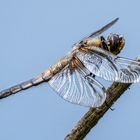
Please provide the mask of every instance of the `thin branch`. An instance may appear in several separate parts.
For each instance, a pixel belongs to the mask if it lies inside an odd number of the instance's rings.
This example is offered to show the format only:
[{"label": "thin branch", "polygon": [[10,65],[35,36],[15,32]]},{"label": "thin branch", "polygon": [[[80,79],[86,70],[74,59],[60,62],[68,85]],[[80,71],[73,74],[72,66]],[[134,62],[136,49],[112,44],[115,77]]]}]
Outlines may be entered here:
[{"label": "thin branch", "polygon": [[[90,108],[89,110],[81,119],[68,135],[65,138],[65,140],[83,140],[83,139],[88,133],[98,122],[109,109],[106,105],[106,103],[105,103],[99,108]],[[118,98],[131,86],[131,84],[119,83],[114,82],[107,90],[107,97],[106,101],[109,106],[111,107]],[[140,61],[140,55],[136,60]]]}]

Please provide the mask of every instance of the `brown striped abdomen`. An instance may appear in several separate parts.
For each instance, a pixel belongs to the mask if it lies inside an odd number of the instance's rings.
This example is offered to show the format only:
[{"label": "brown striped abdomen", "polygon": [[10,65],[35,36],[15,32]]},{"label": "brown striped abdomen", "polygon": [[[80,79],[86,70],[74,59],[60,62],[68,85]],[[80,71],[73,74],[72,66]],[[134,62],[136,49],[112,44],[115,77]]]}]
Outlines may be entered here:
[{"label": "brown striped abdomen", "polygon": [[0,99],[2,99],[14,94],[19,92],[23,90],[25,90],[31,87],[36,86],[44,82],[48,82],[51,78],[53,76],[57,73],[61,71],[69,62],[69,59],[68,58],[64,58],[62,59],[57,63],[49,68],[49,69],[45,71],[36,77],[29,80],[16,85],[9,88],[0,92]]}]

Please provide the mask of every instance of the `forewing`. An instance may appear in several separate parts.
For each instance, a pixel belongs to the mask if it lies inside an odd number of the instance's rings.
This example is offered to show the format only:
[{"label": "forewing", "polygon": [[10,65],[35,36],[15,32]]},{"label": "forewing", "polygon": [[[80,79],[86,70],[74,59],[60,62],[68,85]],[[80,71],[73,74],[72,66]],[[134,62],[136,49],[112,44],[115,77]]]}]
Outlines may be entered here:
[{"label": "forewing", "polygon": [[87,37],[86,37],[79,42],[81,42],[86,39],[91,38],[97,37],[98,36],[107,30],[115,24],[119,19],[120,18],[117,18],[115,19],[101,28],[98,30],[94,32]]},{"label": "forewing", "polygon": [[98,36],[102,33],[109,29],[111,27],[117,22],[119,18],[117,18],[115,19],[106,25],[104,26],[100,29],[91,34],[89,37],[94,37]]},{"label": "forewing", "polygon": [[86,68],[94,74],[103,78],[107,80],[115,81],[118,82],[129,83],[133,83],[140,82],[140,62],[133,60],[125,58],[119,57],[116,56],[111,53],[100,48],[94,47],[93,46],[86,49],[89,51],[84,52],[80,52],[80,50],[77,54],[77,57],[82,61]]},{"label": "forewing", "polygon": [[98,107],[102,105],[106,98],[105,88],[99,83],[94,79],[86,74],[83,70],[78,69],[70,70],[69,66],[66,66],[63,70],[54,76],[53,77],[49,82],[49,83],[54,90],[63,98],[68,101],[72,103],[81,105],[91,107]]}]

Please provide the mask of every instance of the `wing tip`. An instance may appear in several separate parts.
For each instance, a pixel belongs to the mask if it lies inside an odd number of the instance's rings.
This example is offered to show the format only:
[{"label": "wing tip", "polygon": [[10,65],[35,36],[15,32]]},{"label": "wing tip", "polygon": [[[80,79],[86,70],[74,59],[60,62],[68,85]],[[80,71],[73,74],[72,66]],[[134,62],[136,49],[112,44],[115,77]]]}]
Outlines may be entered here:
[{"label": "wing tip", "polygon": [[115,18],[116,21],[120,20],[119,19],[119,17]]},{"label": "wing tip", "polygon": [[116,23],[119,19],[119,17],[115,18],[112,22],[112,23]]}]

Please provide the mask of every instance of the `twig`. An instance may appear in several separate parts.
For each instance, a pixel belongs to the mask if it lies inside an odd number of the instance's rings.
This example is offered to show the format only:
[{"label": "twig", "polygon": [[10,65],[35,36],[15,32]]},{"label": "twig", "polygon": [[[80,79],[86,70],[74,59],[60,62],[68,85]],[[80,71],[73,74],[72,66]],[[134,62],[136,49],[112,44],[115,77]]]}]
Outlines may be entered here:
[{"label": "twig", "polygon": [[[68,135],[65,138],[65,140],[83,140],[83,139],[88,133],[97,123],[103,116],[108,110],[109,109],[106,105],[106,103],[105,103],[99,108],[90,108],[89,110],[81,119]],[[116,100],[132,85],[130,84],[118,83],[114,82],[107,90],[107,97],[106,101],[109,106],[111,107]],[[140,55],[136,60],[140,61]]]}]

